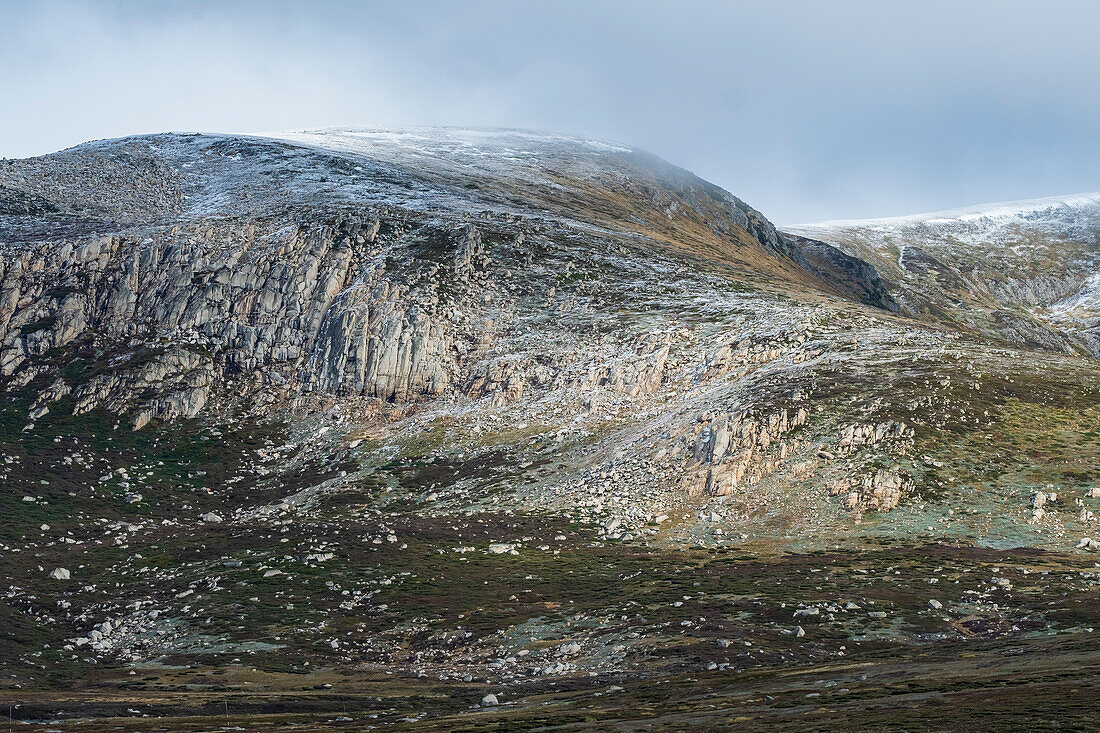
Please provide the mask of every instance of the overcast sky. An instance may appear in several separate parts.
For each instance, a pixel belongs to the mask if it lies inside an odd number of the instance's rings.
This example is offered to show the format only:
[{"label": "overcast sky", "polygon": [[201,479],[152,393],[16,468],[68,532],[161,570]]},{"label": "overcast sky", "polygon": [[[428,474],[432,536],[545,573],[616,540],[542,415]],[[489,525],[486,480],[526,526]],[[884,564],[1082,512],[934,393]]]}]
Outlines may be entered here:
[{"label": "overcast sky", "polygon": [[65,2],[0,0],[0,157],[42,154],[91,139],[161,131],[251,132],[338,125],[392,126],[428,124],[525,127],[595,136],[640,146],[727,188],[779,223],[904,214],[983,202],[1100,190],[1100,2],[933,1],[727,2],[570,1],[434,2]]}]

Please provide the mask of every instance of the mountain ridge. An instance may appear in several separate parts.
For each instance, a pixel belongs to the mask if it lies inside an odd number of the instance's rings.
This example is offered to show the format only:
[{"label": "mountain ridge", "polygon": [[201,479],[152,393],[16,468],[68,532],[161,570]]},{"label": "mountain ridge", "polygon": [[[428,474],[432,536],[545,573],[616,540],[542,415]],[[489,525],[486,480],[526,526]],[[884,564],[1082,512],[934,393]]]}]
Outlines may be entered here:
[{"label": "mountain ridge", "polygon": [[1047,348],[1078,350],[1100,357],[1100,313],[1093,302],[1094,276],[1100,268],[1100,193],[1074,195],[992,204],[919,215],[881,219],[841,221],[787,228],[790,232],[829,241],[849,254],[871,263],[888,282],[888,287],[908,312],[974,331]]},{"label": "mountain ridge", "polygon": [[880,225],[896,225],[926,223],[937,223],[961,220],[977,220],[1019,216],[1023,214],[1079,205],[1094,205],[1100,203],[1100,191],[1011,200],[986,202],[968,206],[895,216],[827,220],[798,224],[782,225],[781,229],[800,230],[838,228]]}]

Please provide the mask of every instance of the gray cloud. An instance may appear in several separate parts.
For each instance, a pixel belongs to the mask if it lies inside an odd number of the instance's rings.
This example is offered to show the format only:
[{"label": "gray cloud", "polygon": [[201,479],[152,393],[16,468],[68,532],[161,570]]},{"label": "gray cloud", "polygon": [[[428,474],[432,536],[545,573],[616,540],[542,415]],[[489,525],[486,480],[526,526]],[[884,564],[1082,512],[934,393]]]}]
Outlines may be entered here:
[{"label": "gray cloud", "polygon": [[598,136],[642,146],[733,191],[779,222],[897,214],[985,201],[1100,189],[1100,46],[1092,39],[1100,20],[1100,4],[1092,2],[780,2],[515,2],[86,2],[0,2],[0,155],[15,157],[44,153],[88,139],[166,130],[254,132],[312,126],[441,124],[533,127]]}]

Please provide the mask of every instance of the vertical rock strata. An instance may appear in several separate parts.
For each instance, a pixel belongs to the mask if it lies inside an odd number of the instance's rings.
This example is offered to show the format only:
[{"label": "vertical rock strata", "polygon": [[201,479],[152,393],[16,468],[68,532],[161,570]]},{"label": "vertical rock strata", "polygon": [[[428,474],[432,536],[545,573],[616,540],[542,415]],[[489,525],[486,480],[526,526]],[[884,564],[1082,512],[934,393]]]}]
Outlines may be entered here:
[{"label": "vertical rock strata", "polygon": [[[193,417],[202,409],[220,380],[235,374],[254,374],[261,383],[402,401],[442,393],[450,383],[453,358],[449,323],[433,317],[407,273],[388,273],[375,259],[379,223],[345,219],[329,224],[265,229],[263,223],[177,226],[142,237],[102,237],[81,245],[51,242],[32,246],[0,263],[0,373],[8,378],[57,351],[86,342],[127,355],[79,384],[73,392],[77,413],[101,406],[117,411],[135,408],[134,428],[154,418]],[[466,276],[479,256],[477,228],[467,227],[446,242],[455,248],[454,273]],[[161,393],[142,403],[141,395],[152,391]]]}]

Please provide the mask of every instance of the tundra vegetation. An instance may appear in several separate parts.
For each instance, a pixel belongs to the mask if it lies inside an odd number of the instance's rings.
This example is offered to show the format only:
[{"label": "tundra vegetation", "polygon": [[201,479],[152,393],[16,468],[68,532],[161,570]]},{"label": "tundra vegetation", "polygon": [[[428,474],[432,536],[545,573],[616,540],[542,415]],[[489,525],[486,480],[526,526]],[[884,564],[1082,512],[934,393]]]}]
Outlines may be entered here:
[{"label": "tundra vegetation", "polygon": [[755,729],[1009,730],[1037,724],[1087,730],[1097,719],[1100,624],[1100,397],[1097,268],[1100,197],[1088,196],[897,220],[831,223],[782,232],[737,197],[647,154],[607,143],[516,131],[338,129],[261,138],[170,134],[90,143],[37,159],[0,161],[0,548],[4,553],[0,685],[14,721],[73,731],[364,729],[414,730]]}]

